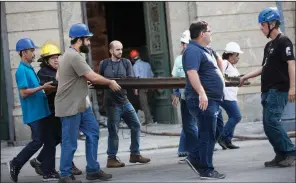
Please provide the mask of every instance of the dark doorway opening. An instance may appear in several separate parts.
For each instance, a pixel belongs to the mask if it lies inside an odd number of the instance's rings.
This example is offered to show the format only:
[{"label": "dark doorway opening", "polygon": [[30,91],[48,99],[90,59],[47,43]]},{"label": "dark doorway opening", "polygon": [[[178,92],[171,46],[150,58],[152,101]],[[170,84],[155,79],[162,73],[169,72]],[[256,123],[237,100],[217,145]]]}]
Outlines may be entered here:
[{"label": "dark doorway opening", "polygon": [[137,49],[144,60],[148,60],[147,50],[146,45],[146,35],[145,28],[144,11],[143,2],[86,2],[87,12],[87,16],[89,28],[94,34],[94,35],[91,41],[92,53],[92,63],[94,67],[95,71],[98,71],[98,66],[100,61],[110,56],[108,48],[109,43],[114,40],[118,40],[122,42],[124,48],[123,57],[129,58],[128,52],[133,49]]},{"label": "dark doorway opening", "polygon": [[108,41],[116,40],[120,40],[126,48],[133,47],[140,47],[147,44],[146,43],[145,26],[144,21],[144,17],[143,2],[105,2],[106,10],[106,16],[108,36]]},{"label": "dark doorway opening", "polygon": [[[140,54],[141,58],[144,60],[149,61],[146,40],[145,22],[144,15],[144,6],[143,2],[86,2],[88,24],[90,30],[94,35],[91,40],[91,44],[92,64],[97,73],[100,61],[106,58],[110,57],[108,46],[111,41],[116,40],[122,42],[123,46],[123,53],[122,57],[130,59],[129,57],[129,53],[132,49],[136,49]],[[136,110],[139,109],[139,104],[138,97],[136,97],[129,91],[128,97],[131,102]],[[97,91],[97,96],[101,114],[105,113],[103,106],[103,91]]]}]

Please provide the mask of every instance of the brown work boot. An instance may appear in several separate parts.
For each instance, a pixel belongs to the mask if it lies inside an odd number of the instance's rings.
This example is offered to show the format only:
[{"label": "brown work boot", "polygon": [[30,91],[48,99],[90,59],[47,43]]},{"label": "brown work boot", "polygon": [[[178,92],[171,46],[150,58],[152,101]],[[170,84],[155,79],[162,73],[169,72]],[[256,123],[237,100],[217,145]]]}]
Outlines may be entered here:
[{"label": "brown work boot", "polygon": [[115,156],[116,157],[108,157],[107,162],[107,168],[115,168],[124,167],[125,165],[125,163],[121,162],[119,158]]},{"label": "brown work boot", "polygon": [[130,157],[129,162],[132,163],[138,163],[136,162],[143,163],[147,163],[151,161],[151,159],[150,158],[146,158],[140,155],[130,155]]},{"label": "brown work boot", "polygon": [[60,177],[59,181],[57,182],[60,183],[82,183],[82,181],[78,180],[73,180],[72,177],[65,176],[67,177]]},{"label": "brown work boot", "polygon": [[106,181],[112,178],[112,174],[108,174],[104,172],[101,170],[99,172],[93,173],[87,173],[86,179],[89,180],[95,180],[99,179],[105,181]]}]

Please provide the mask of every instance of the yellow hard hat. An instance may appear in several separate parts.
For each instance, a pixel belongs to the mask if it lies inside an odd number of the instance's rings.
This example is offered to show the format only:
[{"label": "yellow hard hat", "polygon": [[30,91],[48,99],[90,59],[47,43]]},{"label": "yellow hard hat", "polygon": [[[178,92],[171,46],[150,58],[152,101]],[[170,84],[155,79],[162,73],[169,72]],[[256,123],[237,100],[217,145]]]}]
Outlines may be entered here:
[{"label": "yellow hard hat", "polygon": [[41,57],[45,57],[53,55],[61,55],[60,49],[58,48],[59,47],[53,44],[46,44],[42,47],[41,54],[40,53]]}]

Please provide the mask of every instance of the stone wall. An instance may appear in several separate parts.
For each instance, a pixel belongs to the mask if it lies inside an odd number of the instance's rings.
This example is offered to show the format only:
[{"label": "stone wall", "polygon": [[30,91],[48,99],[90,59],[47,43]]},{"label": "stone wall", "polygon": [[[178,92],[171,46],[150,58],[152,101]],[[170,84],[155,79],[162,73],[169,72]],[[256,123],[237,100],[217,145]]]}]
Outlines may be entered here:
[{"label": "stone wall", "polygon": [[[59,42],[60,38],[59,31],[58,14],[57,10],[58,8],[56,2],[5,2],[6,9],[7,31],[8,35],[8,39],[11,67],[11,71],[13,83],[14,108],[13,111],[13,121],[15,125],[15,135],[17,141],[22,140],[30,139],[29,128],[23,124],[21,107],[19,99],[19,95],[16,84],[15,79],[15,73],[21,59],[15,49],[16,43],[19,39],[27,37],[32,39],[38,48],[36,50],[36,58],[39,58],[40,54],[40,48],[46,40],[52,39]],[[34,62],[32,65],[36,71],[38,71],[40,63]]]},{"label": "stone wall", "polygon": [[[35,52],[36,56],[36,61],[40,56],[40,49],[46,40],[53,40],[61,44],[61,49],[64,50],[64,48],[69,46],[70,42],[68,35],[70,25],[74,23],[82,22],[81,2],[5,2],[6,17],[7,23],[7,30],[11,68],[13,93],[14,100],[13,119],[15,130],[16,141],[20,141],[30,139],[29,128],[23,124],[21,107],[19,99],[19,92],[18,92],[15,80],[15,73],[21,59],[15,49],[16,43],[19,39],[27,37],[32,39],[37,47]],[[32,65],[37,73],[40,68],[38,62],[33,62]],[[61,15],[62,19],[59,19]]]}]

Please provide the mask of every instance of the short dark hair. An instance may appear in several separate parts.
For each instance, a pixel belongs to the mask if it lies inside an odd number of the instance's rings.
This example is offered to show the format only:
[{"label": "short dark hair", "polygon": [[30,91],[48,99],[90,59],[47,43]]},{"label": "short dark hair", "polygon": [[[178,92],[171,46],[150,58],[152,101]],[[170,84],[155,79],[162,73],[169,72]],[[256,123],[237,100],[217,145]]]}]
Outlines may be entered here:
[{"label": "short dark hair", "polygon": [[71,45],[75,44],[80,38],[75,38],[73,39],[72,39],[70,43],[71,43]]},{"label": "short dark hair", "polygon": [[86,40],[84,39],[89,37],[78,37],[73,39],[72,39],[70,43],[71,43],[71,45],[75,44],[80,38],[82,41]]},{"label": "short dark hair", "polygon": [[19,52],[19,56],[22,57],[23,56],[23,52],[27,53],[28,49],[24,50],[22,50]]},{"label": "short dark hair", "polygon": [[234,53],[228,53],[224,52],[222,55],[222,59],[224,60],[228,60],[230,56],[234,55],[232,54]]},{"label": "short dark hair", "polygon": [[207,31],[207,29],[208,23],[205,21],[199,21],[191,24],[189,29],[190,33],[191,39],[197,39],[195,38],[199,37],[200,33],[203,32]]}]

